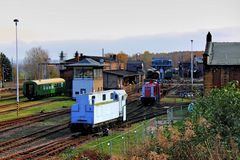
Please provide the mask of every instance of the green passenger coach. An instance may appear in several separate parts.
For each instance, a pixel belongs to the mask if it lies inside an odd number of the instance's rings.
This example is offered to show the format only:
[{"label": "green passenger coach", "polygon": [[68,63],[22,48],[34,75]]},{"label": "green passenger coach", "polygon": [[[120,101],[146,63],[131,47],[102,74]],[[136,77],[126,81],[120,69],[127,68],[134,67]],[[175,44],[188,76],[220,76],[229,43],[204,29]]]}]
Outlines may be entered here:
[{"label": "green passenger coach", "polygon": [[57,95],[61,95],[65,90],[65,80],[61,78],[54,78],[50,79],[34,80],[31,80],[24,82],[23,87],[23,95],[29,99],[38,99],[44,97]]}]

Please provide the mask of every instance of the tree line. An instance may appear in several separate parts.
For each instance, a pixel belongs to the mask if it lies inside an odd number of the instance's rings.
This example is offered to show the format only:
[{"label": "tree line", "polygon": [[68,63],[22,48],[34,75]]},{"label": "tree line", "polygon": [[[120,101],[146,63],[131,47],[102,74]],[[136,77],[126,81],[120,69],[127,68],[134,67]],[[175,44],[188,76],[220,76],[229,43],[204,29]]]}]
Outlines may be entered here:
[{"label": "tree line", "polygon": [[[48,51],[39,47],[34,47],[27,51],[22,65],[20,65],[21,70],[20,71],[20,78],[23,79],[35,79],[50,78],[59,77],[59,71],[56,65],[49,65],[51,60]],[[190,52],[173,52],[166,54],[168,53],[153,53],[149,51],[145,51],[142,53],[137,53],[132,55],[128,55],[128,54],[122,51],[116,54],[115,54],[117,60],[126,64],[128,60],[132,60],[143,61],[146,67],[149,68],[151,67],[152,58],[167,58],[172,59],[173,63],[173,67],[178,67],[178,63],[181,61],[186,61],[190,60]],[[0,80],[3,81],[13,81],[15,76],[16,72],[15,66],[11,63],[4,53],[0,53],[0,63],[1,61],[0,70]],[[199,56],[200,56],[204,53],[201,51],[196,51],[195,50],[194,55]],[[113,53],[108,53],[104,55],[108,57]]]}]

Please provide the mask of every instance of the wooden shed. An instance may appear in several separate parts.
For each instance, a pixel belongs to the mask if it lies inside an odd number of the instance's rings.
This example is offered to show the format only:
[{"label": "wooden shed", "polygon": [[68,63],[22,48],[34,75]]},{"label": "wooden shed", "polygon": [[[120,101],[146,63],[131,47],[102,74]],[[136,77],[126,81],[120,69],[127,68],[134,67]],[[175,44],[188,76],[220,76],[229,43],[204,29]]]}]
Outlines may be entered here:
[{"label": "wooden shed", "polygon": [[212,42],[212,37],[210,32],[208,32],[206,40],[206,47],[205,51],[203,55],[204,73],[204,94],[208,93],[211,89],[217,87],[221,87],[227,84],[227,83],[231,81],[236,80],[240,81],[240,42]]}]

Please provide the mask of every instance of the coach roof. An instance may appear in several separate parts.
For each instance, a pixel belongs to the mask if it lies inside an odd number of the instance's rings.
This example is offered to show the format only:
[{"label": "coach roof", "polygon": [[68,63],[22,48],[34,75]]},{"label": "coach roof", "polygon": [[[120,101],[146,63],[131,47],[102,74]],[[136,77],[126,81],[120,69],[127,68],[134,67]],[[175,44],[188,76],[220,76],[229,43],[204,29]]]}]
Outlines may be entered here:
[{"label": "coach roof", "polygon": [[61,78],[53,78],[51,79],[46,79],[36,80],[32,80],[29,82],[33,82],[37,84],[38,85],[44,84],[59,83],[65,82],[65,80]]}]

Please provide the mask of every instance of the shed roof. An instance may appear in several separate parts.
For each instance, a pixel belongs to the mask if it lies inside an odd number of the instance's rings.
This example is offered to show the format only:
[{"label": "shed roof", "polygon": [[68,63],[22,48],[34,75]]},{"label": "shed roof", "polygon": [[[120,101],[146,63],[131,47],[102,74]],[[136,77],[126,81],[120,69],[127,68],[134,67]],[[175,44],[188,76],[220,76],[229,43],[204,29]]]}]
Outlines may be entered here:
[{"label": "shed roof", "polygon": [[65,80],[61,78],[51,78],[53,79],[48,79],[36,80],[32,80],[29,82],[34,82],[38,85],[43,84],[56,83],[66,82],[65,81]]},{"label": "shed roof", "polygon": [[208,60],[208,65],[240,65],[240,42],[211,42],[209,45],[208,52],[207,54],[209,55]]},{"label": "shed roof", "polygon": [[78,66],[83,67],[103,67],[103,64],[100,63],[90,58],[86,58],[82,60],[77,63],[66,65],[68,67],[80,67]]},{"label": "shed roof", "polygon": [[106,73],[116,75],[121,77],[125,77],[136,76],[140,74],[136,72],[132,72],[124,70],[108,70],[103,72]]}]

